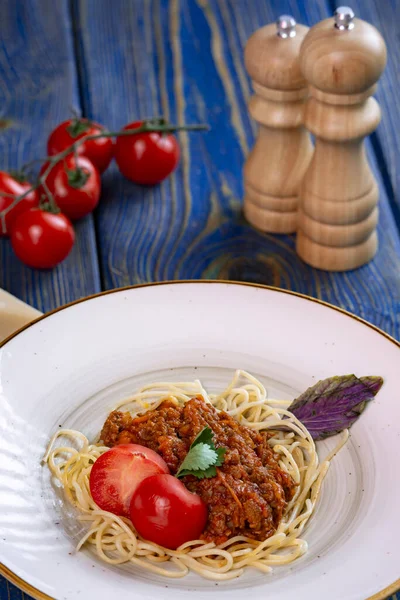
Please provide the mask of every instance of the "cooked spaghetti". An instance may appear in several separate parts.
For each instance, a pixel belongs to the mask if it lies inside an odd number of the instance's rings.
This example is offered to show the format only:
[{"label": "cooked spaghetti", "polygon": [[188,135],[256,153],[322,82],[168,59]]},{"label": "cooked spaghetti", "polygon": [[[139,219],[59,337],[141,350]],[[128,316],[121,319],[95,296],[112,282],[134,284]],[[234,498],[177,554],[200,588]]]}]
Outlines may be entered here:
[{"label": "cooked spaghetti", "polygon": [[[299,538],[315,507],[322,483],[334,455],[346,443],[348,431],[344,432],[338,445],[320,464],[313,439],[302,423],[287,409],[291,401],[268,399],[264,386],[254,377],[243,371],[237,371],[231,384],[220,394],[208,394],[199,381],[176,383],[156,383],[145,386],[131,397],[119,403],[115,409],[128,411],[126,422],[167,406],[166,399],[181,407],[188,406],[194,397],[199,397],[210,406],[210,412],[222,411],[250,430],[261,433],[266,444],[286,495],[286,501],[282,500],[283,513],[271,515],[271,527],[267,534],[265,528],[260,532],[261,538],[248,528],[230,536],[218,536],[212,528],[204,538],[185,543],[174,551],[144,540],[136,533],[130,520],[99,509],[91,497],[89,483],[90,471],[95,460],[113,444],[140,440],[112,437],[106,421],[102,434],[108,445],[91,444],[82,433],[70,430],[60,430],[54,435],[44,458],[54,476],[62,486],[68,500],[79,512],[79,519],[89,528],[77,547],[77,551],[86,543],[93,545],[98,556],[110,565],[129,562],[158,574],[176,578],[185,576],[191,570],[211,580],[225,580],[240,576],[245,567],[253,567],[264,572],[270,572],[273,566],[288,564],[307,551],[307,542]],[[59,437],[71,437],[75,446],[54,446]],[[186,487],[198,493],[208,489],[189,482]],[[252,435],[251,439],[261,439],[260,435]],[[123,437],[128,429],[120,428]]]}]

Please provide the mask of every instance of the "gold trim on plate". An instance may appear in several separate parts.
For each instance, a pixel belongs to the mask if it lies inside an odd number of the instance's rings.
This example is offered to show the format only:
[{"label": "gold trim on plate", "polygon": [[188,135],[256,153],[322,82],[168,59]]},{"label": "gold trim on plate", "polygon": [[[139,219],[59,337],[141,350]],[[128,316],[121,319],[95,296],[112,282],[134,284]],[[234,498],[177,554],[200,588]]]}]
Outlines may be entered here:
[{"label": "gold trim on plate", "polygon": [[[226,280],[180,280],[178,281],[165,281],[140,284],[118,288],[97,293],[74,301],[57,308],[52,311],[41,316],[24,326],[9,336],[0,343],[0,349],[15,337],[30,327],[56,313],[70,307],[83,302],[109,294],[126,291],[139,288],[176,284],[191,284],[204,283],[237,285],[253,287],[290,295],[319,304],[343,314],[359,322],[375,331],[386,338],[400,349],[400,343],[391,336],[374,325],[363,319],[343,309],[321,300],[293,291],[255,283],[230,281]],[[42,592],[25,581],[1,563],[0,565],[0,574],[23,591],[31,596],[36,600],[57,600]],[[386,600],[389,596],[394,594],[400,590],[400,579],[397,579],[395,582],[365,600]]]}]

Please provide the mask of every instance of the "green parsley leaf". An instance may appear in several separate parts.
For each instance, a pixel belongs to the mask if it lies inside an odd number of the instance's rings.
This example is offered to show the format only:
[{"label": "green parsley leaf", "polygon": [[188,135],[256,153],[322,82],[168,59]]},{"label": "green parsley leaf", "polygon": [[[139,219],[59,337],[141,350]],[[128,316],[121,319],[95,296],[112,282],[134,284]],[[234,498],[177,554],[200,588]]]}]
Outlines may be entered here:
[{"label": "green parsley leaf", "polygon": [[191,448],[195,446],[200,443],[209,444],[207,445],[213,446],[213,434],[214,436],[212,429],[209,427],[205,427],[196,437],[192,443]]},{"label": "green parsley leaf", "polygon": [[186,456],[179,470],[204,470],[213,465],[214,465],[218,457],[216,451],[210,447],[210,445],[202,443],[198,443],[196,446],[192,447]]},{"label": "green parsley leaf", "polygon": [[179,478],[188,475],[193,475],[199,479],[215,477],[217,473],[216,467],[223,465],[226,448],[216,448],[213,441],[213,432],[211,428],[205,427],[196,437],[191,445],[189,451],[179,469],[176,476]]},{"label": "green parsley leaf", "polygon": [[187,475],[192,475],[198,478],[198,479],[209,478],[215,477],[217,474],[216,468],[215,466],[211,466],[204,470],[185,470],[179,471],[179,477],[183,477]]}]

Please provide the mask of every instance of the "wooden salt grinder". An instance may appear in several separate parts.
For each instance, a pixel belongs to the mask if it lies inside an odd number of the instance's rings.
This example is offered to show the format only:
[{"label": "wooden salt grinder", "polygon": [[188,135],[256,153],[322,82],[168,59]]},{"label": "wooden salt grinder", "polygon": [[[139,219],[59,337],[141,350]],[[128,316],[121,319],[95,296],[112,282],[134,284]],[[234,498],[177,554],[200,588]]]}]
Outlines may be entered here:
[{"label": "wooden salt grinder", "polygon": [[285,15],[279,18],[276,24],[270,24],[256,31],[249,39],[245,49],[245,65],[252,80],[255,93],[249,103],[250,114],[260,125],[257,141],[244,166],[245,193],[244,202],[244,212],[247,219],[251,224],[262,231],[276,233],[291,233],[297,230],[297,214],[299,186],[312,155],[312,146],[309,135],[303,126],[303,115],[307,90],[307,85],[301,73],[299,63],[299,49],[309,28],[297,24],[293,17]]},{"label": "wooden salt grinder", "polygon": [[314,267],[330,271],[345,271],[359,267],[372,259],[377,251],[378,188],[367,161],[363,141],[365,137],[375,130],[380,120],[380,110],[376,100],[370,97],[375,91],[376,83],[383,71],[386,63],[386,46],[379,32],[371,25],[359,19],[355,19],[353,11],[347,7],[340,7],[336,11],[333,19],[326,19],[312,28],[303,42],[300,53],[300,63],[303,74],[309,84],[310,96],[307,102],[305,121],[306,126],[316,137],[316,144],[313,158],[304,178],[300,194],[297,245],[297,252],[303,260]]}]

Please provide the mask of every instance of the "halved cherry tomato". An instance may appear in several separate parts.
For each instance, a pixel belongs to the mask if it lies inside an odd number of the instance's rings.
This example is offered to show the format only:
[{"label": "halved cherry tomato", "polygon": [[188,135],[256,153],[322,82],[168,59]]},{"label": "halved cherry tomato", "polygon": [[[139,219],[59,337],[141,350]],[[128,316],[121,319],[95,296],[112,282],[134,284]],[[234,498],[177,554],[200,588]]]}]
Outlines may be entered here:
[{"label": "halved cherry tomato", "polygon": [[94,463],[90,474],[90,489],[93,500],[100,508],[116,515],[129,517],[129,512],[132,495],[142,480],[156,474],[169,473],[168,466],[157,453],[143,446],[134,444],[123,444],[114,447],[102,454]]},{"label": "halved cherry tomato", "polygon": [[52,268],[65,259],[73,247],[75,236],[72,224],[64,214],[55,214],[36,208],[32,208],[25,211],[16,218],[11,233],[11,242],[14,252],[20,260],[30,267],[44,269]]},{"label": "halved cherry tomato", "polygon": [[[31,188],[31,184],[27,183],[20,183],[7,172],[0,171],[0,212],[4,210],[13,202],[13,198],[1,196],[1,192],[8,194],[12,194],[14,197],[19,196]],[[5,235],[10,234],[15,218],[28,209],[38,206],[39,202],[39,197],[36,191],[32,191],[12,209],[5,215],[5,230],[0,222],[0,235]]]},{"label": "halved cherry tomato", "polygon": [[[46,184],[61,212],[72,220],[77,220],[92,212],[97,205],[101,194],[101,183],[99,173],[90,160],[80,155],[76,160],[74,156],[70,155],[55,165],[46,178]],[[40,173],[43,174],[49,166],[46,162],[42,167]],[[46,195],[43,187],[40,187],[38,191],[41,196]]]},{"label": "halved cherry tomato", "polygon": [[[153,185],[158,183],[165,179],[176,167],[179,161],[180,153],[179,145],[174,135],[158,132],[145,132],[143,133],[117,137],[115,148],[115,156],[119,169],[124,176],[133,182],[144,185]],[[122,129],[126,130],[138,128],[143,122],[138,121],[127,125]]]},{"label": "halved cherry tomato", "polygon": [[[49,155],[55,155],[69,147],[77,140],[89,135],[98,134],[107,131],[103,126],[83,118],[79,119],[75,118],[60,123],[52,132],[49,137],[47,146]],[[82,143],[77,150],[79,154],[87,157],[101,173],[105,171],[113,157],[113,148],[114,146],[112,138],[102,137]]]},{"label": "halved cherry tomato", "polygon": [[130,508],[130,518],[137,532],[145,539],[174,550],[187,541],[198,539],[205,527],[208,515],[206,504],[198,495],[190,492],[181,481],[172,475],[163,474],[145,478],[136,489],[132,497]]}]

